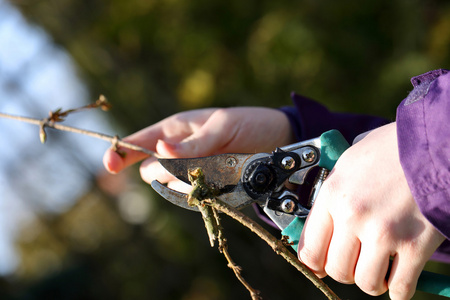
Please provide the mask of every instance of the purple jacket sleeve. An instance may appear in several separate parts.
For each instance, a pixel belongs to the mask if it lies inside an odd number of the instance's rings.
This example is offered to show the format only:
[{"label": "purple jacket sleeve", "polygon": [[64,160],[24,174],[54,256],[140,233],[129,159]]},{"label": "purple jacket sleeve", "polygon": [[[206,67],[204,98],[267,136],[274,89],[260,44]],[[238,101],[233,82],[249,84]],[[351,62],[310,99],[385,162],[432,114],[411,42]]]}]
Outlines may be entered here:
[{"label": "purple jacket sleeve", "polygon": [[290,121],[297,140],[300,141],[317,137],[326,131],[333,129],[339,130],[351,145],[354,138],[361,133],[368,131],[389,123],[388,120],[378,117],[366,115],[361,115],[345,113],[338,113],[330,112],[327,108],[312,100],[302,96],[292,93],[291,97],[294,103],[295,107],[282,107],[281,110],[286,114]]},{"label": "purple jacket sleeve", "polygon": [[450,262],[450,134],[450,72],[446,70],[435,70],[416,77],[412,78],[413,90],[403,102],[397,108],[397,126],[400,160],[412,193],[422,213],[447,239],[434,254],[433,258]]}]

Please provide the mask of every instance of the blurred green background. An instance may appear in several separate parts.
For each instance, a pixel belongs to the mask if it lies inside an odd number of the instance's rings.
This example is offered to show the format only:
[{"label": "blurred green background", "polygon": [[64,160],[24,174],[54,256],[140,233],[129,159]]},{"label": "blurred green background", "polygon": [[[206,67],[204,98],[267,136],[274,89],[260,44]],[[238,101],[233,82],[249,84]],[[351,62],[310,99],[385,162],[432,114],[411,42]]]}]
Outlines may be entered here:
[{"label": "blurred green background", "polygon": [[[45,29],[59,46],[68,51],[78,66],[79,76],[87,86],[92,99],[104,93],[114,106],[110,114],[112,127],[128,134],[147,126],[181,110],[213,106],[225,107],[251,105],[277,107],[290,104],[290,92],[294,91],[319,101],[333,110],[379,115],[394,120],[396,107],[412,88],[409,78],[433,69],[450,67],[450,2],[446,0],[413,0],[343,1],[325,0],[278,1],[204,0],[111,0],[16,0],[12,2],[29,20]],[[43,214],[25,229],[17,243],[21,258],[19,269],[12,277],[0,279],[0,299],[249,299],[247,291],[237,280],[218,251],[209,247],[201,217],[178,208],[155,196],[149,187],[140,182],[137,169],[133,168],[116,177],[102,174],[92,179],[92,189],[66,212],[59,214]],[[263,299],[324,299],[316,288],[254,236],[232,221],[224,218],[225,232],[229,239],[230,253],[244,269],[244,275],[251,285],[262,292]],[[147,219],[138,223],[128,222],[119,214],[117,197],[125,197],[123,191],[140,195],[151,209]],[[370,299],[354,286],[343,285],[327,280],[342,299]],[[432,263],[428,269],[449,274],[448,266]],[[415,299],[440,299],[418,292]],[[256,218],[249,208],[246,212]]]}]

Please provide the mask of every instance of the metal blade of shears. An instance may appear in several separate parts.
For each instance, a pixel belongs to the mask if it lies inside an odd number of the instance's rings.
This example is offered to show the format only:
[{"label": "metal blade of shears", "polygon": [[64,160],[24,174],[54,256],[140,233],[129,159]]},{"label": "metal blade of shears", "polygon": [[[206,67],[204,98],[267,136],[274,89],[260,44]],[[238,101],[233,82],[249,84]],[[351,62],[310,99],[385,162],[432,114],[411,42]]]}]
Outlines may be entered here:
[{"label": "metal blade of shears", "polygon": [[[161,196],[173,204],[186,209],[199,212],[198,207],[189,206],[188,202],[187,202],[189,195],[181,192],[176,191],[167,187],[155,179],[151,184],[152,188]],[[231,192],[222,194],[216,197],[220,200],[230,205],[235,208],[240,209],[249,205],[255,201],[251,198],[250,198],[243,188],[241,184],[238,184],[235,189]]]},{"label": "metal blade of shears", "polygon": [[214,156],[195,158],[169,159],[158,159],[162,166],[173,175],[184,182],[190,184],[188,177],[188,171],[198,168],[201,168],[205,177],[207,184],[223,193],[225,193],[232,189],[237,185],[241,178],[242,168],[247,160],[255,154],[220,154]]},{"label": "metal blade of shears", "polygon": [[183,208],[190,210],[199,211],[196,207],[190,206],[188,204],[188,196],[187,194],[176,191],[167,187],[156,180],[155,180],[151,182],[151,184],[152,188],[160,195],[167,200],[172,203]]},{"label": "metal blade of shears", "polygon": [[[244,188],[241,179],[241,173],[247,161],[251,157],[255,154],[221,154],[213,156],[198,158],[172,159],[159,159],[158,161],[173,175],[182,181],[190,184],[188,177],[188,171],[198,168],[202,169],[207,184],[220,192],[217,198],[236,208],[242,208],[250,204],[254,201],[247,193]],[[153,181],[151,185],[155,191],[167,200],[176,205],[191,210],[198,211],[196,207],[192,207],[187,204],[188,195],[171,189],[157,181]]]}]

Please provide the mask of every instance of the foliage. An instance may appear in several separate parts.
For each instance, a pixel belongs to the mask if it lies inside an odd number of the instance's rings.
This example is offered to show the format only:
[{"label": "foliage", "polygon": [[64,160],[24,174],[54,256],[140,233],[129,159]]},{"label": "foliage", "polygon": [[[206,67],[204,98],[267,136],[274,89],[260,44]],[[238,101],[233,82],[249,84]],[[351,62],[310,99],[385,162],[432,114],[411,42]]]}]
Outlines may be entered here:
[{"label": "foliage", "polygon": [[276,107],[290,103],[289,94],[293,90],[322,101],[334,109],[364,112],[393,116],[394,108],[410,89],[409,78],[429,70],[450,65],[450,30],[448,24],[450,9],[447,1],[410,1],[400,0],[367,1],[359,6],[348,0],[338,2],[330,0],[293,2],[287,1],[203,1],[146,1],[142,0],[116,1],[31,1],[23,0],[16,3],[28,17],[48,30],[59,44],[68,50],[79,64],[82,74],[96,95],[104,92],[116,107],[116,117],[121,124],[134,131],[178,110],[205,106],[260,105]]}]

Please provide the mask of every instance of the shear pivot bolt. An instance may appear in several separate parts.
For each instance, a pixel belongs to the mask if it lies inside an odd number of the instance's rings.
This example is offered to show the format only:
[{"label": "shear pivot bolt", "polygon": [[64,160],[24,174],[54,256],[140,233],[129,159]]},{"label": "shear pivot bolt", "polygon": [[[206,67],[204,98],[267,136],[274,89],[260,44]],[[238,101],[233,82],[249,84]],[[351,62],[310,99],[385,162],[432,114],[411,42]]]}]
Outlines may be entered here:
[{"label": "shear pivot bolt", "polygon": [[296,206],[295,202],[291,199],[285,199],[281,204],[281,208],[283,212],[287,213],[291,213],[295,211]]},{"label": "shear pivot bolt", "polygon": [[302,152],[302,157],[305,162],[310,163],[314,161],[316,157],[316,154],[314,150],[312,149],[307,149]]},{"label": "shear pivot bolt", "polygon": [[295,167],[295,159],[290,156],[286,156],[281,160],[281,164],[284,169],[289,170]]}]

